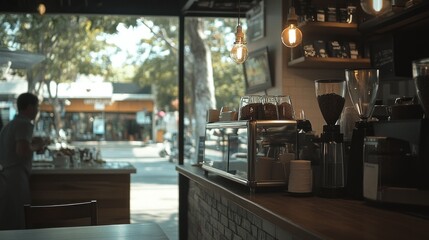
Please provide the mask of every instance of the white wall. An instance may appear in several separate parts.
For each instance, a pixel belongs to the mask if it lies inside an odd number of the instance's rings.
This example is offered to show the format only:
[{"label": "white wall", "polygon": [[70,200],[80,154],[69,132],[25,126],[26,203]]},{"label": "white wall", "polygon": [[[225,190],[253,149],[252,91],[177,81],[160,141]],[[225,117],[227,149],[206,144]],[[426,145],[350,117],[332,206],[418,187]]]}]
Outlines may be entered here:
[{"label": "white wall", "polygon": [[[274,87],[267,90],[267,94],[275,95],[280,94],[290,95],[292,100],[293,106],[298,117],[298,111],[303,110],[305,111],[306,118],[310,120],[315,131],[320,134],[325,123],[319,109],[315,93],[314,80],[325,78],[339,78],[344,79],[344,69],[320,69],[288,68],[289,49],[282,44],[280,36],[287,19],[288,7],[288,0],[265,0],[265,5],[266,9],[265,16],[265,21],[266,37],[257,41],[248,43],[249,51],[256,50],[263,47],[268,46],[273,71],[272,75],[275,81]],[[348,95],[346,98],[346,106],[350,105]]]}]

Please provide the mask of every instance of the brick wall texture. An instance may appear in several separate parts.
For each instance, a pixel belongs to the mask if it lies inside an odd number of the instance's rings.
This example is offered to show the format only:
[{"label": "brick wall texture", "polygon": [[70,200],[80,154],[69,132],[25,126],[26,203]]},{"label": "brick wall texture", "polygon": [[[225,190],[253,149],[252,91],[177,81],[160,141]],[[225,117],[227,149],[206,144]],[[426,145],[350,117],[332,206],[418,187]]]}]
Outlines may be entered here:
[{"label": "brick wall texture", "polygon": [[209,189],[205,189],[200,185],[190,180],[190,186],[188,198],[188,235],[190,240],[289,240],[294,238],[290,235],[270,222],[252,213],[226,198],[215,192]]}]

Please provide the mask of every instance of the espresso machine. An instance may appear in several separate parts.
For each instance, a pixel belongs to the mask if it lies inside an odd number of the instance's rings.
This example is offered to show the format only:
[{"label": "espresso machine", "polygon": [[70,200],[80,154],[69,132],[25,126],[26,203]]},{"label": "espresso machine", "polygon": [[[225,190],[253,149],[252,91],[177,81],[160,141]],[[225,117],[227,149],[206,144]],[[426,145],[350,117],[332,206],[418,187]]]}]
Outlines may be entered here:
[{"label": "espresso machine", "polygon": [[[417,94],[419,100],[419,104],[414,104],[389,107],[391,113],[390,119],[376,122],[373,123],[374,135],[365,137],[363,157],[364,164],[363,169],[363,195],[366,200],[382,203],[388,203],[421,206],[429,206],[429,103],[429,59],[413,61],[413,76]],[[408,114],[416,111],[416,105],[421,107],[425,114]],[[400,111],[406,113],[404,114],[392,113],[396,111]]]},{"label": "espresso machine", "polygon": [[284,190],[288,185],[289,161],[297,158],[297,122],[294,120],[240,120],[238,121],[220,121],[206,124],[206,129],[204,155],[204,159],[201,166],[205,171],[206,175],[212,173],[246,186],[253,192],[261,189]]}]

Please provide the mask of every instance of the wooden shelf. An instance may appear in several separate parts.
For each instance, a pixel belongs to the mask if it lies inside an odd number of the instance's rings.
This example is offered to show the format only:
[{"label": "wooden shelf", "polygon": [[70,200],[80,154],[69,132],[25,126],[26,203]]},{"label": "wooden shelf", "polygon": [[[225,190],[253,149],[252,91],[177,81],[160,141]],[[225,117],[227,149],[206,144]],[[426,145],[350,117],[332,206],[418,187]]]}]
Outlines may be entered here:
[{"label": "wooden shelf", "polygon": [[362,23],[358,27],[359,31],[366,34],[381,34],[398,30],[405,28],[415,27],[416,28],[427,27],[429,23],[429,1],[422,1],[422,2],[413,6],[409,7],[397,12],[393,12],[385,15],[386,16],[375,17]]},{"label": "wooden shelf", "polygon": [[333,22],[303,22],[299,23],[298,28],[300,28],[303,33],[320,34],[324,34],[328,33],[325,31],[334,31],[335,35],[354,36],[360,36],[360,33],[359,33],[357,24],[353,23],[349,24],[347,23]]},{"label": "wooden shelf", "polygon": [[[332,39],[338,40],[338,38],[355,39],[359,43],[361,35],[358,29],[357,23],[350,23],[352,24],[336,22],[301,22],[298,27],[302,30],[304,36],[309,36],[310,39],[318,39],[318,37],[323,36],[324,38],[328,37]],[[363,58],[356,59],[338,58],[330,57],[326,58],[310,57],[299,57],[290,61],[287,66],[297,68],[317,68],[334,69],[355,68],[370,67],[370,60]]]},{"label": "wooden shelf", "polygon": [[334,58],[330,57],[326,58],[312,57],[301,57],[290,61],[288,64],[289,67],[293,67],[300,68],[298,67],[307,68],[327,68],[331,69],[352,68],[361,68],[370,67],[370,59],[366,58],[353,59],[341,58]]}]

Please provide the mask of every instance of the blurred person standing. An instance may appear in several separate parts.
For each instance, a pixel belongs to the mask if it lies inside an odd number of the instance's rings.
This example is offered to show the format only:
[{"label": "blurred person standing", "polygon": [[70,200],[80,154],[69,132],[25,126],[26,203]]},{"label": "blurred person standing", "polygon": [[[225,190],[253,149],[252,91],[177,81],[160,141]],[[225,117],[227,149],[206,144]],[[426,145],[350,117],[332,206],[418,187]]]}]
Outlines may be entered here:
[{"label": "blurred person standing", "polygon": [[29,181],[32,165],[33,151],[44,150],[45,144],[42,138],[33,138],[33,132],[34,126],[32,121],[36,118],[39,110],[39,100],[34,94],[28,93],[23,93],[18,96],[17,101],[18,114],[14,118],[14,119],[4,126],[0,133],[0,229],[20,229],[25,227],[24,210],[23,206],[30,203],[31,199]]},{"label": "blurred person standing", "polygon": [[179,102],[177,98],[176,98],[171,101],[172,110],[168,112],[164,118],[164,120],[166,123],[166,132],[165,137],[172,142],[172,143],[177,145],[178,126],[179,118],[178,106]]}]

